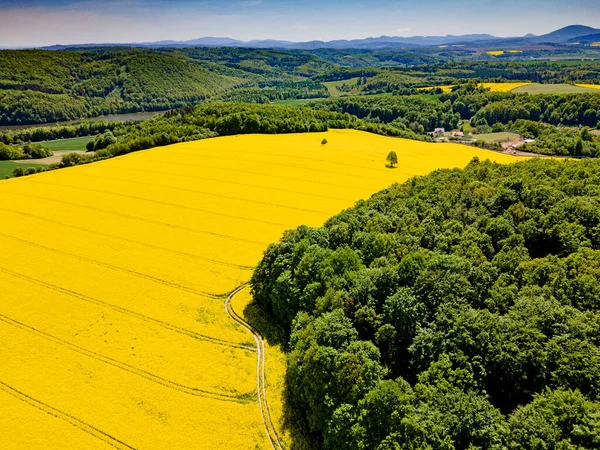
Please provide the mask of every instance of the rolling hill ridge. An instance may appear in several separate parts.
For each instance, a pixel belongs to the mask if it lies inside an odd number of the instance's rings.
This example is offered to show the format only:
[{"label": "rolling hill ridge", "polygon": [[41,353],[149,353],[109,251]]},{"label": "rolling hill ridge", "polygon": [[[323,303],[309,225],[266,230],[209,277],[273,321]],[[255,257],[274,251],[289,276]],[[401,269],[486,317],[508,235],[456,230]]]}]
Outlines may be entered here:
[{"label": "rolling hill ridge", "polygon": [[170,47],[175,48],[198,47],[198,46],[213,47],[273,48],[302,50],[323,49],[371,49],[434,46],[456,44],[467,44],[484,46],[496,43],[543,44],[566,44],[576,38],[600,33],[600,30],[585,25],[571,25],[546,34],[537,36],[530,33],[520,37],[498,37],[487,34],[479,34],[436,36],[414,36],[410,37],[390,36],[371,37],[364,39],[321,41],[295,42],[283,40],[259,40],[245,41],[224,37],[205,37],[184,41],[177,41],[167,40],[152,42],[117,44],[94,44],[56,45],[44,48],[56,50],[79,47],[112,46],[116,45],[123,46],[158,48]]}]

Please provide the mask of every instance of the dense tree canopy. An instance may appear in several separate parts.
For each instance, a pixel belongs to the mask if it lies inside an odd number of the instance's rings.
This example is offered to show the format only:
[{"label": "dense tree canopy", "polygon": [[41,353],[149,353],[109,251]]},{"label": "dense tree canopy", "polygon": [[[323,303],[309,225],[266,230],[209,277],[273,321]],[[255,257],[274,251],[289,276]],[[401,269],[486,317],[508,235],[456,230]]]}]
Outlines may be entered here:
[{"label": "dense tree canopy", "polygon": [[40,144],[32,144],[28,143],[21,147],[20,146],[8,145],[0,142],[0,160],[11,160],[34,159],[44,158],[52,156],[52,152]]},{"label": "dense tree canopy", "polygon": [[476,122],[484,120],[491,125],[497,122],[504,123],[524,119],[543,122],[558,125],[581,125],[595,127],[600,121],[600,95],[596,94],[540,95],[514,94],[504,94],[504,98],[496,96],[499,101],[490,102],[480,109],[472,119]]},{"label": "dense tree canopy", "polygon": [[33,51],[0,51],[0,125],[55,122],[122,112],[135,112],[147,110],[166,110],[200,102],[240,83],[238,79],[214,73],[203,67],[192,63],[183,55],[171,52],[167,53],[137,50],[106,49],[102,51],[70,52]]},{"label": "dense tree canopy", "polygon": [[600,163],[595,160],[577,161],[537,160],[506,166],[475,160],[464,170],[442,170],[388,189],[329,220],[322,228],[301,227],[286,233],[280,243],[269,246],[251,279],[255,299],[289,334],[289,368],[287,378],[289,400],[295,422],[311,435],[316,447],[331,449],[457,449],[478,448],[553,449],[597,448],[600,443],[600,195]]},{"label": "dense tree canopy", "polygon": [[451,129],[457,126],[461,118],[459,114],[453,112],[451,101],[443,102],[415,97],[345,97],[311,103],[311,107],[315,109],[351,114],[362,119],[376,123],[394,124],[422,134],[433,131],[436,127],[443,127]]}]

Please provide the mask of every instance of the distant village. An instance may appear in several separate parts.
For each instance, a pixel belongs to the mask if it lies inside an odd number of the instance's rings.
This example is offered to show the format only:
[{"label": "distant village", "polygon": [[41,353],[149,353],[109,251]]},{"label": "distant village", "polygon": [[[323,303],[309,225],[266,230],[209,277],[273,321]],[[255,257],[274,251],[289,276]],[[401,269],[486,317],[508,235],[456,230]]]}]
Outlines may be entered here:
[{"label": "distant village", "polygon": [[[447,132],[445,128],[435,128],[432,134],[437,142],[453,142],[468,145],[476,145],[486,147],[495,147],[500,150],[497,146],[501,146],[503,151],[507,153],[516,153],[517,148],[525,144],[531,144],[535,143],[535,139],[527,139],[517,133],[495,133],[480,135],[486,137],[486,139],[478,139],[478,134],[474,133],[466,133],[462,130],[455,129]],[[508,138],[505,134],[509,134]],[[497,134],[497,138],[493,137]],[[497,144],[495,146],[489,144]]]}]

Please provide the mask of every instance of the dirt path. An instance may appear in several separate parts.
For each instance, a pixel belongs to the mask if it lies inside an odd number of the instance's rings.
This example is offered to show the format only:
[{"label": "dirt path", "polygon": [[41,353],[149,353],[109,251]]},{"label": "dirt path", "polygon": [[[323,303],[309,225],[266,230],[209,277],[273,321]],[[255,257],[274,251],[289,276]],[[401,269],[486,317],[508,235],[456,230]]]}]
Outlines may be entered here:
[{"label": "dirt path", "polygon": [[517,149],[525,143],[525,138],[519,135],[517,135],[513,138],[503,142],[502,141],[503,153],[514,156],[539,157],[544,157],[548,155],[537,154],[532,152],[527,152]]},{"label": "dirt path", "polygon": [[509,151],[513,150],[517,147],[523,145],[525,142],[525,138],[520,135],[516,134],[515,135],[515,136],[501,143],[502,146],[505,151]]},{"label": "dirt path", "polygon": [[236,322],[251,332],[255,340],[257,347],[257,392],[260,410],[264,426],[272,448],[274,450],[283,450],[276,431],[271,419],[266,394],[265,356],[264,337],[255,328],[236,313],[231,304],[232,298],[247,286],[242,285],[232,292],[225,301],[225,309],[229,316]]},{"label": "dirt path", "polygon": [[544,155],[531,152],[527,152],[513,149],[506,149],[501,153],[507,154],[513,156],[537,157],[548,157],[548,155]]},{"label": "dirt path", "polygon": [[63,156],[69,154],[75,153],[80,154],[90,154],[89,152],[83,151],[70,151],[61,150],[57,151],[53,151],[53,156],[45,158],[36,159],[20,160],[13,161],[17,163],[30,164],[39,164],[48,165],[61,162]]}]

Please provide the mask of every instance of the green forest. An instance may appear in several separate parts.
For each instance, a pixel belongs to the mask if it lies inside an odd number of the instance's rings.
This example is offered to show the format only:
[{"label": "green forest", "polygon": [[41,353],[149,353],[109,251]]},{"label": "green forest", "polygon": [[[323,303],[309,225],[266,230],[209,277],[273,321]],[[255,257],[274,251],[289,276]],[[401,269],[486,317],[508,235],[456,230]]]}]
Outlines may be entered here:
[{"label": "green forest", "polygon": [[24,51],[0,51],[0,125],[57,122],[117,113],[170,109],[198,103],[235,86],[241,80],[215,73],[190,61],[182,55],[138,50],[113,50],[92,52],[61,52],[30,50]]},{"label": "green forest", "polygon": [[330,219],[322,228],[301,227],[287,232],[279,243],[269,246],[250,281],[255,299],[269,314],[272,321],[285,330],[289,363],[287,381],[289,426],[310,437],[315,449],[591,449],[600,447],[600,293],[597,281],[600,268],[600,163],[596,160],[578,161],[536,160],[505,166],[474,159],[465,170],[441,170],[383,191]]},{"label": "green forest", "polygon": [[[189,107],[201,105],[193,115],[212,114],[224,103],[232,104],[230,110],[248,111],[259,116],[271,116],[270,110],[251,106],[282,103],[313,112],[285,110],[293,123],[299,116],[316,114],[310,126],[230,125],[239,132],[258,129],[262,132],[278,132],[325,129],[333,125],[320,112],[328,112],[345,115],[341,127],[359,123],[361,128],[389,135],[428,140],[435,128],[464,129],[475,142],[478,135],[498,131],[510,131],[536,141],[520,148],[537,154],[582,157],[600,156],[600,135],[588,132],[600,124],[600,93],[556,94],[524,94],[491,92],[478,84],[482,82],[525,81],[544,83],[600,83],[600,63],[593,61],[525,61],[503,60],[463,61],[455,55],[447,60],[420,58],[400,63],[387,52],[322,50],[308,51],[259,50],[235,48],[147,49],[109,48],[89,48],[84,50],[56,51],[0,51],[0,125],[60,122],[115,113],[174,110],[179,113],[144,124],[125,123],[117,125],[94,121],[87,124],[60,125],[52,129],[0,133],[0,140],[6,144],[19,144],[66,137],[99,135],[120,128],[111,144],[140,148],[230,132],[221,125],[196,119],[196,130],[189,130]],[[339,97],[333,99],[325,82],[340,82]],[[501,149],[499,144],[476,142],[481,147]],[[374,60],[390,56],[388,68]],[[445,93],[434,86],[453,86],[452,91]]]},{"label": "green forest", "polygon": [[[316,107],[356,111],[358,115],[371,116],[386,123],[401,120],[406,125],[419,122],[414,131],[431,132],[436,123],[454,127],[457,120],[474,120],[481,125],[506,124],[522,119],[546,122],[555,125],[595,127],[599,123],[598,94],[559,95],[493,94],[477,88],[478,82],[525,81],[544,83],[600,83],[600,62],[525,61],[501,60],[461,61],[459,49],[448,58],[417,56],[406,52],[321,50],[309,51],[259,50],[235,48],[146,49],[117,48],[88,48],[58,51],[38,50],[0,51],[0,125],[52,123],[119,113],[168,110],[210,102],[240,102],[265,104],[275,102],[329,98],[330,94],[323,82],[356,80],[357,101],[368,99],[379,104],[372,106],[365,100],[366,106],[332,104],[325,101]],[[430,96],[417,89],[453,84],[455,91],[444,95],[434,89]],[[418,117],[407,118],[402,112],[413,106]],[[418,110],[423,105],[426,112]]]}]

